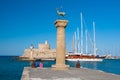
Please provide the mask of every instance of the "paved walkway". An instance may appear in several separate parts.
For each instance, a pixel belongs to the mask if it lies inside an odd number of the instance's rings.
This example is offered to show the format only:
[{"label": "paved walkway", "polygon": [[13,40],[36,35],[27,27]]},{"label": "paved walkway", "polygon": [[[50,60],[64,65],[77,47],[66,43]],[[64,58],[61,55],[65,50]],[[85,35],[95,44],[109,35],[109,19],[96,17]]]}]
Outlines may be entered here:
[{"label": "paved walkway", "polygon": [[35,68],[25,67],[23,73],[21,80],[120,80],[120,75],[117,75],[109,73],[101,72],[103,71],[94,70],[79,68],[70,68],[70,70],[52,70],[49,68],[45,68],[41,69],[39,68]]}]

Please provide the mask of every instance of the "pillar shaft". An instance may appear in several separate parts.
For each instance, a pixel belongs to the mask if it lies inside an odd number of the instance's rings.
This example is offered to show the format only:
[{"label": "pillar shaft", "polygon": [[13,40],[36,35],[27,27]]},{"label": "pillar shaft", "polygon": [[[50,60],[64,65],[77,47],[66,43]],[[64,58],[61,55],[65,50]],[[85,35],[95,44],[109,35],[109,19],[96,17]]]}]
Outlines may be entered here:
[{"label": "pillar shaft", "polygon": [[57,30],[57,43],[56,47],[57,45],[56,52],[56,64],[60,65],[65,64],[65,31],[64,27],[58,27]]},{"label": "pillar shaft", "polygon": [[52,69],[57,70],[66,70],[70,67],[67,65],[65,65],[65,53],[66,49],[65,44],[65,29],[68,22],[67,20],[56,20],[55,25],[57,29],[57,37],[56,41],[57,39],[56,44],[56,64],[51,66],[54,68]]}]

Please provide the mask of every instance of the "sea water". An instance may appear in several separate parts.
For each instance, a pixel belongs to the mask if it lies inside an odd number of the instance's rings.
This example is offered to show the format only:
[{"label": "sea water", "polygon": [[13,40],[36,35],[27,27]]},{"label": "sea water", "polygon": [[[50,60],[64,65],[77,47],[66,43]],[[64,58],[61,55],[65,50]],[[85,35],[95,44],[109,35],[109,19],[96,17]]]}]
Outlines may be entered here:
[{"label": "sea water", "polygon": [[[22,61],[16,58],[17,57],[9,56],[0,56],[0,80],[20,80],[22,75],[22,70],[23,72],[24,67],[30,66],[30,62],[28,61]],[[120,75],[120,59],[106,59],[101,62],[88,62],[90,61],[86,62],[87,61],[83,62],[80,62],[82,68],[86,68],[98,70],[101,70],[105,72],[116,74]],[[44,67],[49,68],[51,67],[51,65],[55,64],[55,61],[42,61],[44,65]],[[74,67],[76,66],[76,62],[66,61],[66,64],[70,65],[70,67]]]},{"label": "sea water", "polygon": [[25,62],[17,60],[17,58],[10,56],[0,56],[0,80],[20,80],[21,76],[24,66],[30,66],[29,62]]}]

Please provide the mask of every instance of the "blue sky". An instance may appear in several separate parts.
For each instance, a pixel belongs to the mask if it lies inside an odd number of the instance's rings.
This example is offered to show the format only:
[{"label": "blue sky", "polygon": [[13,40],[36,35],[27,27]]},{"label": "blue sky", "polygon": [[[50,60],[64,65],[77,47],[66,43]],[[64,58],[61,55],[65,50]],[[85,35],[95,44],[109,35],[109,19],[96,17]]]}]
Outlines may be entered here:
[{"label": "blue sky", "polygon": [[69,20],[68,27],[67,25],[66,32],[66,47],[68,51],[71,51],[72,42],[72,38],[74,33],[75,30],[76,32],[77,27],[80,27],[80,12],[84,13],[83,14],[83,17],[85,21],[88,30],[91,36],[93,35],[92,26],[92,21],[95,21],[96,25],[96,41],[97,47],[100,51],[97,53],[102,55],[111,51],[112,55],[120,55],[120,36],[119,38],[120,32],[120,1],[118,0],[109,0],[111,1],[105,0],[0,0],[0,55],[22,55],[24,51],[24,49],[29,48],[30,44],[33,43],[36,49],[39,43],[44,43],[45,40],[48,40],[48,42],[51,46],[51,48],[55,48],[56,46],[56,29],[54,25],[54,21],[57,19],[56,8],[62,5],[62,10],[66,12],[66,19]]}]

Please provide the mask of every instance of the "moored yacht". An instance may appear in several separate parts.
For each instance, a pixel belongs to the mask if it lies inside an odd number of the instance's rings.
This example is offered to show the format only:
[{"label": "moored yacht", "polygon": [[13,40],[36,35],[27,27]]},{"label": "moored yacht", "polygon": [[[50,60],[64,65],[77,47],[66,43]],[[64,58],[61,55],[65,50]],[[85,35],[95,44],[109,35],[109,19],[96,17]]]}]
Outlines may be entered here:
[{"label": "moored yacht", "polygon": [[[83,36],[84,38],[83,33],[84,35],[83,30],[83,19],[82,21],[83,17],[82,19],[82,13],[80,14],[81,18],[81,33],[79,32],[79,28],[76,29],[78,30],[74,33],[72,47],[72,53],[68,53],[66,56],[66,60],[71,61],[79,61],[77,60],[82,61],[103,61],[103,58],[101,58],[97,56],[96,55],[97,47],[96,49],[96,45],[95,30],[95,22],[93,22],[93,30],[94,36],[93,34],[94,38],[92,43],[93,49],[93,54],[88,54],[88,33],[87,29],[85,30],[86,38],[86,45],[85,49],[86,47],[85,54],[83,52],[83,45],[84,47],[83,42]],[[80,34],[82,35],[79,35]]]}]

